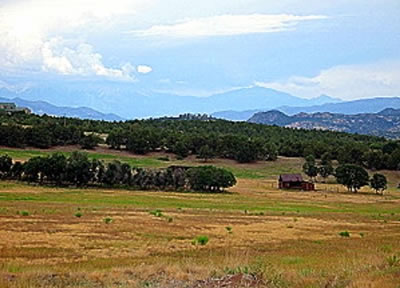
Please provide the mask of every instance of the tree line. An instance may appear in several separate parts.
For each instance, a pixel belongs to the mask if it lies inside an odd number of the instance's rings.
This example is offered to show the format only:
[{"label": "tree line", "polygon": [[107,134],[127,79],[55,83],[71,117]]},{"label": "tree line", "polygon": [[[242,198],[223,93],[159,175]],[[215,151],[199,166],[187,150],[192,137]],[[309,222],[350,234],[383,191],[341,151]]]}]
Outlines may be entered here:
[{"label": "tree line", "polygon": [[70,125],[67,126],[55,124],[42,124],[31,126],[27,126],[12,124],[8,124],[6,125],[0,125],[0,145],[10,147],[23,148],[27,146],[45,149],[56,146],[75,145],[79,145],[84,149],[92,149],[102,142],[102,139],[92,133],[85,134],[84,130],[78,126]]},{"label": "tree line", "polygon": [[165,169],[147,169],[132,167],[129,164],[118,161],[113,161],[108,163],[95,159],[89,159],[87,154],[80,152],[74,152],[68,157],[60,153],[55,153],[49,156],[43,157],[34,157],[23,163],[16,161],[15,163],[10,156],[4,155],[0,157],[0,178],[16,180],[43,185],[70,186],[92,186],[125,187],[143,190],[171,190],[176,191],[185,190],[189,190],[209,192],[221,192],[226,188],[236,185],[236,180],[233,174],[225,169],[219,168],[212,166],[189,167],[181,166],[171,166]]},{"label": "tree line", "polygon": [[196,155],[200,158],[207,160],[215,157],[231,159],[245,163],[260,160],[274,161],[278,156],[295,157],[306,157],[311,154],[317,159],[321,159],[324,154],[329,154],[332,160],[337,160],[342,164],[354,164],[370,169],[378,170],[385,169],[400,170],[400,145],[398,141],[393,141],[378,137],[337,132],[299,129],[293,129],[242,122],[234,122],[209,118],[184,115],[176,118],[167,118],[113,122],[75,119],[71,118],[16,114],[11,116],[0,116],[0,120],[3,124],[0,128],[0,145],[16,147],[30,146],[44,148],[60,145],[78,144],[87,149],[95,147],[101,140],[93,133],[103,133],[108,135],[106,142],[111,149],[122,149],[139,154],[144,154],[155,151],[163,151],[176,154],[180,158],[184,158],[189,155]]}]

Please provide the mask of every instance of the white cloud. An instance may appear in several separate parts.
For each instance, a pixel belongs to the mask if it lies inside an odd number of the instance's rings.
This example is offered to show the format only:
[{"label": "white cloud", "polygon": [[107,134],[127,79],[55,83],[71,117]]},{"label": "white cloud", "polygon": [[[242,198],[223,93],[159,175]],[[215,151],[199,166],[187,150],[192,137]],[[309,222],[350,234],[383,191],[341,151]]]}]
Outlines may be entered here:
[{"label": "white cloud", "polygon": [[[87,44],[82,37],[84,31],[89,31],[95,27],[111,25],[120,15],[131,15],[136,13],[137,9],[148,5],[154,0],[71,0],[67,1],[61,0],[37,0],[33,1],[23,0],[4,1],[0,6],[0,68],[4,69],[17,68],[42,68],[63,74],[98,75],[120,78],[125,78],[126,71],[120,69],[106,68],[102,62],[102,56],[94,51],[93,47]],[[57,41],[53,39],[61,39],[69,34],[73,38],[79,38],[80,42],[76,47],[77,51],[68,46],[62,47],[64,41]],[[90,65],[85,67],[82,65]]]},{"label": "white cloud", "polygon": [[133,74],[135,70],[131,64],[126,64],[119,69],[107,68],[102,62],[102,57],[99,53],[95,53],[91,45],[84,43],[80,43],[75,47],[68,47],[68,44],[62,38],[53,38],[45,43],[43,44],[42,51],[43,64],[42,67],[44,71],[53,71],[61,74],[68,75],[95,76],[101,76],[123,80],[134,80]]},{"label": "white cloud", "polygon": [[168,25],[156,25],[144,30],[136,30],[128,32],[136,36],[160,36],[183,37],[223,36],[276,32],[290,30],[300,22],[310,20],[317,20],[326,19],[326,16],[317,15],[301,16],[282,14],[276,15],[256,14],[250,15],[224,15],[194,19],[186,19],[174,24]]},{"label": "white cloud", "polygon": [[152,67],[151,67],[147,65],[138,65],[137,68],[137,72],[143,74],[147,74],[153,71]]},{"label": "white cloud", "polygon": [[316,77],[303,77],[295,76],[283,81],[263,83],[264,82],[256,82],[256,85],[269,88],[275,89],[286,92],[306,98],[315,97],[323,94],[348,100],[380,96],[400,96],[400,61],[384,61],[384,62],[362,65],[347,65],[337,66],[326,70],[322,70]]}]

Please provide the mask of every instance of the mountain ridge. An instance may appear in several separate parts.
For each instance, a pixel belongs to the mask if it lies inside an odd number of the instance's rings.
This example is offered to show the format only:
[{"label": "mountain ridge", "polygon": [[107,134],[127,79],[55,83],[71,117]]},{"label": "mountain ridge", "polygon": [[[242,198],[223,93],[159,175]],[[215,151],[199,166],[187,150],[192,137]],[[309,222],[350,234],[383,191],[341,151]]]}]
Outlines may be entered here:
[{"label": "mountain ridge", "polygon": [[31,101],[23,99],[19,97],[12,98],[8,98],[0,97],[0,102],[12,102],[22,107],[26,107],[32,110],[33,113],[41,115],[44,114],[55,116],[62,116],[75,118],[96,120],[115,121],[121,121],[125,119],[113,113],[103,113],[88,107],[73,107],[57,106],[41,100],[37,101]]},{"label": "mountain ridge", "polygon": [[[288,115],[294,115],[301,112],[312,113],[322,112],[339,113],[347,115],[352,115],[362,113],[377,113],[387,108],[400,109],[400,97],[375,97],[372,98],[338,102],[334,103],[325,103],[320,105],[300,106],[282,106],[274,108]],[[272,109],[265,108],[259,109],[239,111],[224,111],[213,113],[212,115],[217,118],[236,121],[245,121],[252,117],[255,113],[268,111]]]},{"label": "mountain ridge", "polygon": [[377,113],[363,113],[350,115],[326,112],[319,112],[311,114],[303,112],[290,116],[278,110],[273,110],[265,112],[260,112],[253,115],[247,122],[253,123],[270,125],[274,125],[291,128],[312,130],[310,129],[337,131],[351,133],[379,136],[396,139],[400,138],[400,109],[387,108]]},{"label": "mountain ridge", "polygon": [[287,105],[308,106],[335,101],[335,99],[328,97],[309,99],[304,99],[290,94],[275,90],[256,86],[243,88],[216,94],[207,97],[185,96],[158,92],[133,83],[116,84],[111,82],[83,84],[79,82],[74,82],[48,86],[46,83],[40,83],[36,86],[30,87],[18,92],[4,89],[0,89],[0,94],[10,98],[20,97],[30,101],[35,101],[39,100],[46,101],[58,106],[85,106],[106,113],[117,111],[120,116],[128,119],[171,116],[175,116],[184,113],[204,113],[211,114],[215,112],[227,110],[253,110],[262,107],[268,110]]}]

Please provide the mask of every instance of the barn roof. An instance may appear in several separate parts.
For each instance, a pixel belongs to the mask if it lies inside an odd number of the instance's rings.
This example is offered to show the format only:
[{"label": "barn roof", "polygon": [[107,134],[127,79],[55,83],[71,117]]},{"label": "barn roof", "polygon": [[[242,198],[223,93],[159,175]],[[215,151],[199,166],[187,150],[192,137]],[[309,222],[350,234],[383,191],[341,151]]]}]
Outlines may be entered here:
[{"label": "barn roof", "polygon": [[303,179],[301,174],[281,174],[280,176],[280,180],[284,182],[303,182]]}]

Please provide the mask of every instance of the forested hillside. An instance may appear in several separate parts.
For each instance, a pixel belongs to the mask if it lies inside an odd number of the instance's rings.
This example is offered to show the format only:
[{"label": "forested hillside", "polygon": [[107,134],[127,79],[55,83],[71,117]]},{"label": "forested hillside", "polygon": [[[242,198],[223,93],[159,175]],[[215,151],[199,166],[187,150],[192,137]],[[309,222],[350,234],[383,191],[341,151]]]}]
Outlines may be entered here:
[{"label": "forested hillside", "polygon": [[[162,151],[176,154],[180,159],[192,154],[206,160],[215,157],[233,159],[239,162],[251,162],[259,160],[275,160],[277,156],[302,157],[313,155],[318,158],[325,154],[329,154],[331,159],[336,159],[343,163],[353,163],[376,169],[398,169],[400,161],[400,143],[377,137],[326,131],[295,129],[249,123],[238,123],[222,120],[217,120],[203,116],[189,117],[185,115],[179,118],[168,118],[130,121],[122,122],[111,122],[17,114],[13,116],[2,115],[0,119],[2,123],[0,127],[0,145],[14,147],[21,147],[30,146],[42,148],[48,148],[52,146],[78,144],[87,149],[93,148],[104,140],[111,149],[124,149],[137,154],[144,154],[154,151]],[[102,135],[103,139],[97,136]]]}]

